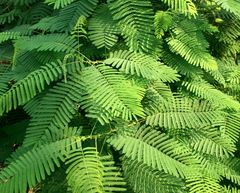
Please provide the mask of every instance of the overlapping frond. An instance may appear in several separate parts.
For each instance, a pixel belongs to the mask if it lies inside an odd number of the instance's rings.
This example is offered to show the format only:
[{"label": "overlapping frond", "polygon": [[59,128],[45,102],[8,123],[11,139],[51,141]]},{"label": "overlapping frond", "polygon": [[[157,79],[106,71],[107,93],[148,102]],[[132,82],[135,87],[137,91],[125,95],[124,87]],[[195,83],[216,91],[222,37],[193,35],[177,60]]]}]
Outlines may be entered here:
[{"label": "overlapping frond", "polygon": [[82,1],[77,1],[72,3],[61,9],[60,9],[59,13],[55,16],[50,17],[46,17],[41,20],[36,24],[32,26],[32,29],[37,29],[47,31],[56,32],[54,31],[66,32],[70,32],[76,24],[78,20],[82,15],[86,17],[88,17],[94,10],[96,6],[98,1],[96,0],[80,0]]},{"label": "overlapping frond", "polygon": [[[58,61],[60,62],[56,63],[47,64],[43,66],[38,70],[36,70],[29,74],[23,79],[14,84],[9,90],[2,95],[0,97],[0,112],[1,116],[4,112],[7,112],[13,109],[16,109],[18,106],[23,105],[28,101],[34,97],[38,93],[42,92],[45,88],[46,85],[48,85],[54,81],[58,80],[58,79],[62,77],[65,72],[66,65],[65,67],[62,62]],[[78,65],[76,63],[72,63],[73,67],[74,66]],[[67,67],[71,68],[70,65]]]},{"label": "overlapping frond", "polygon": [[47,36],[43,35],[39,35],[30,37],[26,37],[16,40],[15,44],[14,45],[16,50],[24,50],[31,51],[35,49],[38,51],[51,51],[60,52],[71,53],[75,52],[78,42],[69,36],[65,34],[52,34]]},{"label": "overlapping frond", "polygon": [[194,22],[193,20],[184,20],[180,22],[179,22],[177,27],[173,29],[173,35],[172,37],[168,39],[168,46],[169,44],[171,50],[176,53],[180,55],[191,64],[196,65],[194,66],[199,66],[207,71],[213,71],[217,69],[217,63],[213,57],[209,54],[208,50],[207,50],[209,46],[207,41],[199,28]]},{"label": "overlapping frond", "polygon": [[87,192],[91,193],[104,192],[116,192],[114,191],[120,192],[125,191],[124,187],[125,183],[123,178],[118,167],[114,166],[114,162],[111,156],[100,156],[96,148],[94,147],[88,147],[81,150],[75,151],[68,156],[69,160],[65,163],[70,164],[67,170],[67,180],[72,189],[72,193],[82,193]]},{"label": "overlapping frond", "polygon": [[240,106],[240,103],[237,101],[233,99],[234,98],[218,90],[213,86],[205,81],[201,79],[197,79],[197,80],[188,81],[184,81],[182,82],[182,86],[186,88],[186,89],[200,97],[212,102],[223,107],[231,108],[232,109],[239,110]]},{"label": "overlapping frond", "polygon": [[177,80],[178,80],[178,76],[176,72],[176,71],[165,65],[164,65],[151,56],[140,53],[136,53],[125,50],[119,50],[121,51],[116,51],[110,54],[109,58],[104,61],[107,65],[110,65],[122,71],[127,74],[136,75],[151,80],[160,80],[164,82],[173,82]]},{"label": "overlapping frond", "polygon": [[191,15],[196,16],[197,14],[197,8],[193,2],[192,0],[160,0],[167,4],[170,8],[174,10],[182,13],[186,15]]},{"label": "overlapping frond", "polygon": [[162,38],[162,37],[166,31],[168,31],[171,26],[172,26],[173,22],[173,17],[167,12],[162,11],[158,11],[155,15],[154,17],[154,21],[155,33],[158,38]]},{"label": "overlapping frond", "polygon": [[28,28],[31,26],[29,25],[20,25],[22,26],[18,26],[10,30],[6,31],[0,33],[0,43],[2,43],[8,40],[17,39],[21,37],[22,36],[26,35],[30,35],[31,31]]},{"label": "overlapping frond", "polygon": [[76,0],[45,0],[45,4],[46,3],[50,5],[54,4],[52,5],[54,5],[54,9],[57,9],[62,8],[68,5],[69,4],[70,4]]},{"label": "overlapping frond", "polygon": [[125,158],[123,162],[123,171],[126,178],[135,192],[143,193],[147,192],[156,193],[162,192],[169,193],[182,193],[187,192],[185,187],[183,186],[185,185],[183,181],[179,178],[170,175],[158,170],[155,170],[145,164],[142,163],[135,160],[132,160],[128,158]]},{"label": "overlapping frond", "polygon": [[131,81],[126,79],[121,73],[116,70],[102,64],[98,64],[100,65],[92,66],[83,69],[81,76],[82,86],[84,93],[80,103],[83,109],[86,109],[87,116],[95,118],[102,122],[106,122],[105,117],[99,117],[99,111],[95,113],[91,112],[93,105],[96,105],[102,109],[111,113],[115,117],[120,117],[126,120],[131,120],[137,116],[143,117],[144,115],[141,103],[142,97],[143,99],[144,89],[132,84]]},{"label": "overlapping frond", "polygon": [[118,36],[116,35],[120,34],[120,31],[117,25],[117,22],[112,19],[112,16],[107,6],[106,5],[101,7],[96,11],[96,13],[89,21],[89,27],[88,25],[89,31],[89,38],[92,42],[97,48],[104,48],[102,47],[109,49],[115,45],[118,40]]},{"label": "overlapping frond", "polygon": [[150,53],[155,51],[159,41],[155,38],[154,34],[153,23],[154,14],[152,8],[151,2],[148,0],[133,1],[129,0],[118,0],[114,1],[110,1],[109,7],[113,16],[113,19],[117,21],[122,34],[126,41],[126,43],[129,47],[131,51],[140,51]]},{"label": "overlapping frond", "polygon": [[225,186],[224,186],[222,191],[224,192],[222,193],[240,193],[240,189],[235,187],[227,186],[229,187]]},{"label": "overlapping frond", "polygon": [[239,3],[239,0],[213,0],[218,4],[222,7],[222,8],[235,14],[239,16],[240,16],[239,5],[240,1]]},{"label": "overlapping frond", "polygon": [[147,125],[163,127],[168,128],[173,128],[177,129],[184,128],[198,128],[205,125],[205,126],[210,125],[221,117],[221,111],[218,110],[208,103],[207,102],[191,101],[189,99],[181,98],[180,99],[176,98],[171,100],[167,100],[161,104],[159,104],[159,107],[153,110],[146,118],[146,123]]},{"label": "overlapping frond", "polygon": [[[240,162],[239,158],[240,92],[239,54],[240,46],[240,23],[238,6],[239,0],[221,0],[205,1],[183,0],[37,0],[0,0],[0,157],[0,193],[50,192],[55,193],[122,192],[155,193],[166,192],[212,193],[237,192],[240,185]],[[54,170],[61,165],[62,166],[54,176]]]},{"label": "overlapping frond", "polygon": [[185,185],[189,188],[189,192],[192,193],[206,193],[204,192],[212,193],[221,192],[222,190],[222,189],[219,183],[219,180],[217,179],[212,178],[208,177],[203,177],[195,176],[197,177],[192,176],[191,179],[187,179],[186,181],[187,185]]},{"label": "overlapping frond", "polygon": [[81,146],[81,137],[69,137],[69,138],[55,142],[27,152],[13,162],[7,167],[2,170],[0,174],[0,193],[14,193],[18,192],[23,193],[27,191],[27,187],[33,187],[39,182],[46,178],[46,174],[49,175],[55,170],[55,167],[60,167],[61,162],[65,160],[67,151],[69,149],[76,149],[76,144],[79,149]]},{"label": "overlapping frond", "polygon": [[205,128],[201,128],[201,130],[195,131],[197,130],[193,130],[191,135],[191,139],[189,141],[190,146],[195,150],[203,154],[209,154],[218,157],[226,157],[233,156],[233,154],[236,150],[235,144],[234,143],[229,136],[222,131],[217,128],[211,128],[207,127]]},{"label": "overlapping frond", "polygon": [[18,9],[14,9],[6,13],[0,15],[0,23],[1,25],[4,24],[13,22],[14,20],[20,12],[20,10]]},{"label": "overlapping frond", "polygon": [[[109,141],[117,150],[121,150],[123,154],[127,157],[133,159],[131,160],[136,160],[145,164],[153,169],[159,170],[174,176],[179,177],[183,177],[189,176],[191,172],[198,172],[196,165],[198,164],[199,160],[195,157],[183,146],[178,142],[171,138],[165,134],[145,126],[141,126],[138,130],[134,136],[130,136],[122,134],[117,135],[112,137]],[[175,148],[178,146],[183,148],[181,154],[177,153]],[[190,167],[187,165],[190,164],[192,168],[196,167],[194,171],[190,171]]]},{"label": "overlapping frond", "polygon": [[39,100],[38,111],[33,112],[31,120],[26,132],[26,137],[24,141],[23,146],[38,146],[42,144],[46,143],[48,137],[50,137],[56,132],[58,132],[59,128],[63,128],[66,127],[73,117],[77,109],[75,103],[79,102],[82,93],[78,90],[78,88],[75,83],[69,80],[67,83],[59,83],[48,91],[48,94]]}]

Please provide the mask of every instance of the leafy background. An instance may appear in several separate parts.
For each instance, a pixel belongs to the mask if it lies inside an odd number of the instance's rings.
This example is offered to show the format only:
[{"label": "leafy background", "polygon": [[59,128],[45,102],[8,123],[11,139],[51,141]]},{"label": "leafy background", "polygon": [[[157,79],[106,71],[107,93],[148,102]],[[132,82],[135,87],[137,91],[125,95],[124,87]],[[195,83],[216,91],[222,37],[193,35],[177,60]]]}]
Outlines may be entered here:
[{"label": "leafy background", "polygon": [[107,0],[1,0],[0,5],[0,181],[0,193],[60,192],[87,193],[103,192],[156,193],[164,192],[217,193],[235,193],[240,192],[239,132],[240,120],[239,86],[240,80],[239,53],[240,49],[240,0]]}]

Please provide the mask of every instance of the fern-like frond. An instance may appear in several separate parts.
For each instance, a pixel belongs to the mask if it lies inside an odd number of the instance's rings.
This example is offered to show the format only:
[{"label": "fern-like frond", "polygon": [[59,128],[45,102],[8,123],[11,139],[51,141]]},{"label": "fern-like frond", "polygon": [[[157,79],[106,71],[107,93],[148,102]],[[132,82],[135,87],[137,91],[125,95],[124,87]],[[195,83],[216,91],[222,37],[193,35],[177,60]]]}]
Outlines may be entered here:
[{"label": "fern-like frond", "polygon": [[78,45],[78,42],[69,36],[65,34],[51,34],[51,35],[44,36],[46,35],[39,35],[30,37],[26,37],[16,40],[15,44],[14,45],[16,50],[25,50],[30,51],[35,49],[38,51],[51,51],[60,52],[71,53],[75,52],[76,49]]},{"label": "fern-like frond", "polygon": [[240,16],[239,5],[240,4],[239,0],[213,0],[218,4],[224,9],[237,15],[238,16]]},{"label": "fern-like frond", "polygon": [[173,82],[177,80],[179,76],[176,72],[176,71],[165,65],[164,65],[151,56],[140,53],[136,53],[125,50],[119,50],[121,51],[116,51],[110,54],[109,58],[104,61],[104,63],[105,63],[119,69],[119,70],[125,72],[123,73],[134,75],[141,76],[144,78],[151,80],[160,80],[164,82]]},{"label": "fern-like frond", "polygon": [[234,66],[230,68],[232,69],[228,71],[230,72],[227,73],[227,80],[229,83],[234,85],[235,84],[240,84],[240,67],[238,66]]},{"label": "fern-like frond", "polygon": [[235,187],[228,186],[224,186],[222,192],[225,193],[240,193],[240,189]]},{"label": "fern-like frond", "polygon": [[62,8],[68,5],[69,4],[70,4],[76,0],[45,0],[45,4],[46,3],[50,5],[54,5],[54,9],[57,9]]},{"label": "fern-like frond", "polygon": [[0,15],[0,22],[1,26],[2,24],[6,24],[7,22],[7,24],[13,22],[18,14],[20,13],[20,9],[14,9],[6,13]]},{"label": "fern-like frond", "polygon": [[[34,71],[27,76],[23,79],[14,84],[9,90],[2,95],[0,97],[0,115],[13,109],[15,109],[19,106],[24,104],[31,99],[38,93],[42,92],[45,88],[46,84],[48,85],[54,81],[58,80],[58,79],[62,77],[65,72],[66,74],[64,66],[59,60],[58,63],[53,63],[43,66],[38,70]],[[73,63],[74,67],[77,63]],[[69,64],[69,68],[71,68],[70,66]]]},{"label": "fern-like frond", "polygon": [[[144,98],[142,102],[144,104],[144,108],[148,108],[145,106],[151,106],[155,104],[157,105],[155,106],[160,106],[159,105],[162,101],[163,100],[167,100],[172,98],[173,96],[173,95],[172,91],[171,91],[169,86],[160,81],[151,81],[147,86],[146,93]],[[146,112],[149,112],[147,111],[149,110],[145,109]],[[159,107],[155,107],[157,108]]]},{"label": "fern-like frond", "polygon": [[30,30],[28,28],[31,26],[29,25],[22,25],[11,29],[12,30],[5,31],[0,33],[0,43],[2,43],[8,40],[13,39],[17,39],[21,37],[22,36],[26,35],[30,35]]},{"label": "fern-like frond", "polygon": [[216,171],[223,177],[230,181],[236,185],[240,185],[240,175],[239,170],[240,166],[239,163],[239,159],[237,158],[229,157],[231,158],[227,158],[220,160],[222,161],[217,163],[213,161],[215,160],[209,162],[208,168],[212,169]]},{"label": "fern-like frond", "polygon": [[72,189],[73,193],[82,193],[87,192],[91,193],[104,192],[116,192],[114,191],[120,192],[125,191],[124,187],[125,183],[118,168],[114,166],[114,162],[111,156],[100,156],[96,148],[92,147],[88,147],[81,150],[75,151],[68,156],[69,160],[65,163],[70,164],[67,170],[67,180]]},{"label": "fern-like frond", "polygon": [[228,114],[225,119],[225,127],[224,132],[235,142],[237,142],[239,138],[239,133],[240,117],[239,113],[235,113],[233,114]]},{"label": "fern-like frond", "polygon": [[[232,14],[225,14],[227,15],[223,15],[222,17],[225,22],[222,23],[219,27],[219,32],[217,35],[218,39],[219,38],[221,46],[221,47],[223,46],[221,43],[223,42],[227,44],[234,44],[238,43],[236,41],[237,39],[240,35],[240,17],[238,17]],[[225,46],[227,46],[227,45],[223,45]]]},{"label": "fern-like frond", "polygon": [[196,16],[197,14],[197,9],[195,5],[192,0],[160,0],[162,1],[168,5],[169,7],[175,11],[182,13],[186,15],[191,15]]},{"label": "fern-like frond", "polygon": [[194,130],[193,129],[192,134],[188,134],[191,136],[189,142],[191,147],[195,150],[203,154],[209,154],[220,158],[232,156],[236,149],[234,142],[228,135],[226,135],[224,131],[219,130],[219,128],[204,127],[206,128],[202,128],[199,130]]},{"label": "fern-like frond", "polygon": [[[178,142],[171,138],[170,138],[165,134],[145,126],[141,126],[138,130],[134,136],[129,136],[125,134],[119,134],[112,137],[108,142],[113,145],[117,150],[121,150],[123,154],[127,157],[133,159],[131,160],[136,160],[145,164],[153,169],[159,170],[174,176],[179,177],[184,177],[189,176],[191,172],[196,173],[199,171],[195,167],[195,171],[189,171],[191,170],[188,164],[189,164],[194,168],[199,161],[183,146]],[[176,147],[180,147],[183,149],[181,153],[176,152]]]},{"label": "fern-like frond", "polygon": [[35,24],[41,20],[42,19],[51,15],[52,15],[53,11],[53,8],[50,6],[49,6],[43,2],[41,1],[39,1],[30,6],[32,8],[25,11],[21,15],[20,22],[24,24]]},{"label": "fern-like frond", "polygon": [[215,193],[219,192],[220,193],[222,189],[219,183],[219,181],[220,180],[209,177],[201,176],[202,177],[196,176],[192,176],[191,178],[186,180],[186,187],[190,188],[189,189],[189,193]]},{"label": "fern-like frond", "polygon": [[240,106],[240,103],[232,98],[232,97],[218,90],[213,86],[205,81],[201,79],[195,79],[197,80],[187,81],[183,81],[181,85],[191,92],[202,98],[212,102],[218,105],[226,108],[227,107],[232,109],[239,110]]},{"label": "fern-like frond", "polygon": [[81,143],[82,139],[79,137],[71,137],[40,147],[40,148],[28,151],[21,156],[15,160],[9,165],[7,167],[0,171],[0,193],[15,193],[17,192],[24,193],[27,191],[27,187],[34,187],[37,183],[46,178],[46,174],[49,175],[54,171],[56,166],[60,168],[61,162],[65,160],[67,151],[68,149],[72,149],[81,148]]},{"label": "fern-like frond", "polygon": [[169,44],[171,50],[176,53],[179,54],[186,60],[191,64],[196,65],[194,66],[199,66],[207,71],[216,70],[218,67],[214,57],[211,56],[207,50],[209,46],[204,36],[198,27],[194,22],[194,20],[184,20],[180,22],[179,22],[177,27],[173,30],[174,36],[168,39],[168,46]]},{"label": "fern-like frond", "polygon": [[167,128],[173,128],[177,129],[184,128],[198,128],[204,125],[210,125],[221,117],[221,111],[220,111],[216,109],[210,104],[206,102],[192,101],[189,100],[184,98],[180,99],[176,98],[176,99],[171,100],[160,103],[158,108],[154,110],[146,117],[146,123],[147,125],[156,126]]},{"label": "fern-like frond", "polygon": [[97,4],[98,0],[79,0],[81,1],[76,1],[72,3],[61,9],[60,9],[59,13],[55,16],[50,17],[46,17],[41,20],[36,24],[32,26],[32,29],[37,29],[41,30],[54,32],[57,31],[64,32],[68,32],[72,31],[78,20],[81,16],[89,17],[91,15],[95,8]]},{"label": "fern-like frond", "polygon": [[115,0],[117,1],[112,1],[108,4],[114,20],[118,21],[119,27],[125,40],[131,51],[140,51],[148,53],[154,52],[156,49],[156,45],[159,45],[159,40],[156,39],[154,35],[153,21],[154,15],[153,9],[150,1],[148,0],[130,1],[132,0]]},{"label": "fern-like frond", "polygon": [[73,117],[77,109],[75,103],[79,102],[82,93],[79,91],[77,86],[70,80],[66,83],[59,83],[48,91],[48,94],[41,99],[40,99],[38,107],[38,111],[32,114],[32,118],[26,132],[26,137],[24,141],[23,146],[38,146],[47,142],[47,137],[52,135],[58,131],[58,128],[62,128],[66,127]]},{"label": "fern-like frond", "polygon": [[197,75],[201,75],[203,74],[202,69],[198,68],[198,67],[193,65],[189,63],[183,58],[179,55],[170,51],[168,47],[167,49],[167,44],[164,44],[165,49],[163,49],[161,56],[161,58],[163,61],[165,63],[174,69],[175,69],[181,74],[185,76],[190,77]]},{"label": "fern-like frond", "polygon": [[158,38],[162,38],[162,37],[166,31],[168,31],[171,26],[172,26],[173,22],[173,17],[167,12],[162,11],[158,11],[155,15],[154,20],[155,33]]},{"label": "fern-like frond", "polygon": [[89,111],[94,102],[95,103],[102,108],[112,113],[112,116],[121,117],[126,120],[131,120],[137,116],[143,117],[144,115],[141,103],[143,96],[144,92],[143,88],[134,85],[128,80],[120,73],[116,70],[108,66],[102,65],[104,64],[100,64],[95,66],[91,66],[84,69],[82,73],[81,72],[82,87],[84,91],[84,95],[81,100],[82,109],[86,109],[87,116],[95,118],[96,115],[91,115]]},{"label": "fern-like frond", "polygon": [[152,169],[152,168],[147,165],[142,163],[135,160],[132,160],[128,158],[125,158],[122,165],[123,165],[123,169],[124,175],[135,192],[141,193],[145,193],[149,192],[154,193],[158,193],[162,192],[167,193],[183,193],[187,192],[184,186],[185,185],[183,181],[179,178],[172,176],[161,171]]},{"label": "fern-like frond", "polygon": [[99,7],[99,8],[96,12],[96,13],[89,21],[89,27],[88,25],[89,33],[89,38],[96,47],[99,48],[105,47],[105,48],[109,49],[115,45],[118,40],[118,36],[116,35],[120,34],[120,31],[117,25],[117,22],[112,19],[112,16],[107,6],[105,5],[106,6]]}]

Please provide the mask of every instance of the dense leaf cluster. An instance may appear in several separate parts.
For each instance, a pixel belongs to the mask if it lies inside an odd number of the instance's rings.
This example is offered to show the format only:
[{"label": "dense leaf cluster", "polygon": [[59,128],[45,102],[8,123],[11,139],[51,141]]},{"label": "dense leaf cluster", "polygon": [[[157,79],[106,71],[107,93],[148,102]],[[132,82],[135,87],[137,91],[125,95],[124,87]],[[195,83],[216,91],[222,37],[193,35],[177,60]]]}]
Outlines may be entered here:
[{"label": "dense leaf cluster", "polygon": [[240,193],[240,157],[239,150],[240,118],[239,87],[240,79],[239,55],[240,51],[240,0],[69,0],[1,0],[0,5],[0,182],[0,193],[50,192],[55,193],[67,192],[78,193],[120,192],[139,193],[175,193],[179,192],[202,193]]}]

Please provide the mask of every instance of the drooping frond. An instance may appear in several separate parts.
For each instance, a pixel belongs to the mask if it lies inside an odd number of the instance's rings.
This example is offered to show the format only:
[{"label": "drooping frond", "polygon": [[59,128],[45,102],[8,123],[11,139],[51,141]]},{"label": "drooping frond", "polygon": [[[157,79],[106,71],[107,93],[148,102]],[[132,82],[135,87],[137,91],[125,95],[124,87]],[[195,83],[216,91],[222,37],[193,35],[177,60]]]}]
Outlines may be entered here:
[{"label": "drooping frond", "polygon": [[122,34],[126,41],[126,43],[129,47],[131,51],[137,51],[149,53],[156,51],[156,46],[160,42],[155,38],[154,33],[153,22],[154,14],[152,8],[151,2],[148,0],[130,1],[132,0],[117,0],[109,2],[109,7],[111,12],[113,16],[113,19],[117,21]]},{"label": "drooping frond", "polygon": [[155,15],[154,20],[155,33],[158,38],[162,38],[162,37],[166,31],[168,31],[171,26],[172,26],[173,22],[173,17],[167,12],[162,11],[158,11]]},{"label": "drooping frond", "polygon": [[76,24],[79,18],[79,17],[83,16],[88,17],[94,10],[96,6],[98,1],[96,0],[81,0],[72,3],[61,9],[60,9],[59,13],[55,16],[50,17],[46,17],[39,21],[40,22],[31,27],[33,28],[31,29],[37,29],[41,30],[54,32],[56,31],[65,32],[69,32],[73,30],[73,28]]},{"label": "drooping frond", "polygon": [[36,24],[38,22],[42,19],[51,15],[52,15],[53,12],[53,8],[50,6],[49,6],[43,2],[41,1],[39,1],[32,5],[31,4],[31,9],[29,9],[27,10],[22,13],[21,14],[20,22],[24,24]]},{"label": "drooping frond", "polygon": [[234,85],[235,83],[236,85],[240,84],[240,67],[238,66],[232,66],[227,74],[227,80],[230,84]]},{"label": "drooping frond", "polygon": [[[165,63],[172,67],[174,69],[175,69],[181,74],[185,76],[192,77],[192,76],[201,75],[203,74],[202,70],[196,66],[194,66],[189,63],[183,58],[179,55],[170,51],[168,48],[165,48],[162,53],[161,58],[163,61]],[[168,47],[166,46],[168,45],[164,44],[165,47]]]},{"label": "drooping frond", "polygon": [[173,82],[177,80],[178,80],[178,76],[176,73],[176,71],[165,65],[164,65],[152,57],[141,53],[136,53],[125,50],[119,50],[121,51],[116,51],[110,54],[109,58],[104,61],[107,65],[110,65],[124,72],[124,73],[134,75],[141,76],[144,78],[151,80],[160,80],[164,82]]},{"label": "drooping frond", "polygon": [[197,9],[195,5],[192,0],[160,0],[167,4],[170,8],[174,10],[184,14],[187,15],[191,15],[196,16],[197,12]]},{"label": "drooping frond", "polygon": [[235,100],[230,96],[218,90],[213,86],[205,81],[201,79],[197,79],[197,80],[188,81],[184,81],[182,82],[182,86],[186,88],[186,89],[200,97],[212,102],[223,107],[226,107],[237,110],[240,108],[240,106],[239,102]]},{"label": "drooping frond", "polygon": [[199,66],[207,71],[213,71],[217,69],[217,64],[215,60],[209,53],[207,49],[208,49],[209,45],[202,32],[198,25],[194,23],[194,20],[183,20],[179,22],[177,27],[173,29],[173,35],[172,37],[168,39],[168,44],[170,47],[171,51],[172,51],[180,55],[191,64],[196,65],[194,66]]},{"label": "drooping frond", "polygon": [[73,117],[77,109],[75,103],[79,102],[82,93],[78,91],[78,88],[75,83],[68,80],[67,84],[63,82],[58,84],[49,90],[48,94],[39,100],[38,111],[33,112],[31,120],[26,132],[26,138],[24,141],[23,146],[38,146],[46,143],[47,137],[53,135],[53,133],[58,131],[60,127],[61,128],[66,127]]},{"label": "drooping frond", "polygon": [[238,113],[234,113],[236,114],[230,114],[226,116],[225,121],[225,128],[224,132],[236,143],[239,138],[239,131],[240,133],[239,129],[240,119],[240,114]]},{"label": "drooping frond", "polygon": [[60,167],[62,161],[64,161],[68,149],[75,149],[77,144],[77,148],[81,147],[81,137],[71,137],[66,139],[55,142],[27,152],[17,159],[7,167],[0,171],[0,193],[14,193],[18,192],[23,193],[27,191],[27,186],[33,187],[39,182],[46,178],[46,174],[49,175],[54,171],[56,166]]},{"label": "drooping frond", "polygon": [[59,52],[72,53],[75,51],[78,44],[79,43],[69,36],[64,34],[53,34],[46,36],[44,35],[40,35],[18,39],[14,45],[17,51],[18,50],[24,50],[31,51],[35,49],[38,51],[52,51]]},{"label": "drooping frond", "polygon": [[[34,71],[27,76],[23,79],[14,84],[9,90],[2,95],[0,97],[0,112],[1,116],[4,112],[7,112],[13,109],[15,109],[19,106],[24,104],[31,99],[38,93],[42,92],[45,88],[45,86],[50,84],[52,82],[57,80],[62,77],[65,72],[66,74],[64,66],[60,61],[57,63],[53,63],[43,66],[38,70]],[[76,62],[71,65],[76,66]],[[71,68],[70,66],[69,64],[69,68]]]},{"label": "drooping frond", "polygon": [[156,107],[154,109],[158,109],[159,104],[161,104],[162,100],[168,100],[172,98],[173,97],[173,93],[171,91],[169,86],[160,81],[153,81],[147,85],[147,87],[145,95],[143,100],[142,103],[144,107],[146,112],[150,112],[153,110],[152,107],[156,105]]},{"label": "drooping frond", "polygon": [[232,156],[233,154],[236,150],[234,143],[231,138],[217,127],[215,128],[208,127],[204,127],[200,129],[202,130],[193,130],[190,139],[188,139],[191,147],[202,154],[207,154],[215,156],[220,158]]},{"label": "drooping frond", "polygon": [[[237,44],[236,40],[240,35],[240,17],[236,17],[235,15],[231,14],[226,14],[228,15],[223,15],[222,17],[225,21],[219,27],[219,32],[217,35],[220,41],[221,46],[222,44],[223,43],[231,45]],[[224,46],[226,46],[225,44]],[[221,51],[220,49],[219,51]]]},{"label": "drooping frond", "polygon": [[89,21],[89,27],[88,25],[89,31],[89,37],[93,44],[98,48],[104,48],[102,47],[109,49],[115,45],[118,40],[118,36],[116,35],[120,34],[120,31],[117,25],[117,22],[112,19],[112,16],[107,6],[106,5],[101,7],[96,11],[96,13]]},{"label": "drooping frond", "polygon": [[13,22],[16,17],[20,12],[20,10],[18,9],[15,9],[11,10],[11,11],[0,15],[0,23],[1,25],[4,24]]},{"label": "drooping frond", "polygon": [[191,178],[186,180],[186,185],[189,189],[189,192],[192,193],[207,193],[205,192],[212,193],[221,192],[222,189],[219,183],[219,181],[220,180],[209,177],[197,176],[192,176]]},{"label": "drooping frond", "polygon": [[95,118],[102,119],[98,115],[97,111],[95,115],[91,111],[93,101],[98,106],[110,112],[115,117],[120,117],[126,120],[131,120],[137,116],[143,117],[144,115],[142,107],[141,102],[143,95],[143,89],[137,86],[132,84],[131,81],[127,80],[121,73],[116,70],[102,64],[100,64],[95,66],[91,66],[84,69],[81,75],[82,87],[84,91],[84,95],[80,104],[84,110],[86,108],[87,116]]},{"label": "drooping frond", "polygon": [[223,193],[240,193],[240,189],[235,187],[227,186],[229,187],[224,186],[222,190]]},{"label": "drooping frond", "polygon": [[240,16],[239,5],[240,1],[239,3],[239,0],[213,0],[218,4],[222,7],[222,8],[235,14],[239,16]]},{"label": "drooping frond", "polygon": [[69,4],[70,4],[76,0],[45,0],[45,4],[46,3],[50,5],[54,4],[52,5],[54,5],[54,9],[57,9],[62,8],[68,5]]},{"label": "drooping frond", "polygon": [[20,25],[22,26],[18,26],[10,30],[6,31],[0,33],[0,43],[2,43],[8,40],[17,39],[21,37],[22,36],[26,35],[30,35],[30,30],[28,28],[31,26],[29,25]]},{"label": "drooping frond", "polygon": [[[159,170],[174,176],[179,177],[184,177],[189,176],[191,172],[196,173],[198,172],[197,167],[195,171],[190,171],[190,168],[186,165],[190,164],[193,168],[199,161],[183,146],[178,142],[164,134],[145,126],[141,126],[138,130],[134,136],[130,136],[122,134],[117,135],[112,137],[109,141],[117,150],[121,150],[124,155],[132,160],[136,160],[145,164],[153,169]],[[183,149],[181,154],[177,153],[175,148],[178,147]]]},{"label": "drooping frond", "polygon": [[68,156],[69,160],[65,163],[70,164],[67,170],[67,180],[71,188],[73,193],[82,193],[87,192],[91,193],[104,192],[116,192],[114,191],[120,192],[125,191],[124,187],[125,183],[118,168],[114,166],[114,162],[111,156],[100,156],[96,148],[92,147],[88,147],[81,150],[75,151]]},{"label": "drooping frond", "polygon": [[171,100],[167,100],[161,104],[160,103],[158,108],[153,110],[146,118],[146,123],[147,125],[156,126],[167,128],[173,128],[177,129],[186,128],[198,128],[205,125],[205,126],[210,125],[221,117],[221,111],[220,111],[216,109],[210,104],[206,102],[192,101],[188,99],[182,98],[184,99],[180,99],[176,98]]},{"label": "drooping frond", "polygon": [[161,171],[152,169],[152,168],[147,165],[137,161],[136,160],[132,160],[128,158],[125,158],[123,162],[123,170],[124,174],[129,182],[129,183],[135,192],[143,193],[147,192],[156,193],[164,192],[165,193],[184,193],[187,191],[186,190],[184,186],[184,182],[179,178],[172,176]]}]

